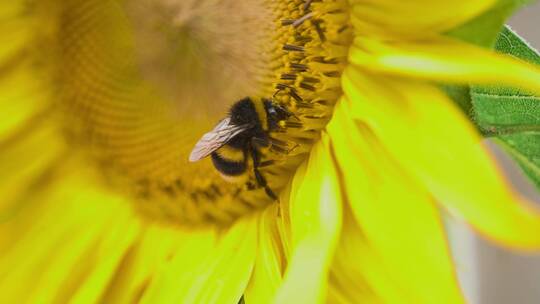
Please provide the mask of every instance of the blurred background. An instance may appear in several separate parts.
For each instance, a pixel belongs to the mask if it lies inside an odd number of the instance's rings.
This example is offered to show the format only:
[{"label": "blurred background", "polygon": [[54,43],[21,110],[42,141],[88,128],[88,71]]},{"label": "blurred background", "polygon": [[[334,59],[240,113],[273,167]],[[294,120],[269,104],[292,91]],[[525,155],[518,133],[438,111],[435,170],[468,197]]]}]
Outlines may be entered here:
[{"label": "blurred background", "polygon": [[[498,248],[477,237],[462,223],[455,220],[449,223],[450,236],[461,282],[467,297],[472,304],[540,304],[540,255],[519,254]],[[536,49],[540,49],[540,2],[537,2],[514,15],[508,23],[514,31],[524,38]],[[508,176],[517,189],[540,206],[540,194],[523,175],[511,160],[492,142],[486,140],[485,144],[490,147],[500,161]]]},{"label": "blurred background", "polygon": [[537,1],[533,4],[527,7],[513,16],[510,21],[509,24],[511,27],[523,36],[526,37],[529,42],[538,49],[540,45],[540,20],[538,19],[540,16],[540,2]]}]

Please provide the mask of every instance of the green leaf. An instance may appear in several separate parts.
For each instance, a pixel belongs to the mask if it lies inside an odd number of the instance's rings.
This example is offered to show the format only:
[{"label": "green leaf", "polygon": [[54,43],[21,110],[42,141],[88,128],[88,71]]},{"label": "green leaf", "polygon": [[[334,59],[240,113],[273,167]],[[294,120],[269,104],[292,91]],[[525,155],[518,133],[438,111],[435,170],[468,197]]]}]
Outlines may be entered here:
[{"label": "green leaf", "polygon": [[[540,189],[540,97],[528,93],[520,89],[505,87],[481,86],[472,86],[470,93],[476,122],[480,129],[486,136],[495,138],[510,154],[519,164],[523,170]],[[504,28],[497,40],[495,46],[496,51],[511,55],[534,64],[540,64],[540,55],[522,39],[508,28]]]},{"label": "green leaf", "polygon": [[[472,20],[446,33],[449,36],[483,47],[492,48],[507,18],[517,9],[530,1],[525,0],[500,0],[494,7]],[[456,103],[461,108],[465,114],[470,115],[472,109],[470,94],[468,86],[460,85],[443,85],[442,88]]]}]

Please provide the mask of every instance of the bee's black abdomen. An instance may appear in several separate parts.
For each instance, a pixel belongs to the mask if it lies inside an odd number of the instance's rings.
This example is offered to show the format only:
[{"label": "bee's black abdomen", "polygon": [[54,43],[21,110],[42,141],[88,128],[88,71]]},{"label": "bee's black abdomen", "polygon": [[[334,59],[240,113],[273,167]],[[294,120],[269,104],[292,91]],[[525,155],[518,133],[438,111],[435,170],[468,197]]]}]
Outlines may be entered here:
[{"label": "bee's black abdomen", "polygon": [[222,157],[217,153],[213,152],[211,156],[213,164],[218,171],[225,175],[230,176],[238,176],[246,173],[247,166],[245,158],[238,161],[226,159]]}]

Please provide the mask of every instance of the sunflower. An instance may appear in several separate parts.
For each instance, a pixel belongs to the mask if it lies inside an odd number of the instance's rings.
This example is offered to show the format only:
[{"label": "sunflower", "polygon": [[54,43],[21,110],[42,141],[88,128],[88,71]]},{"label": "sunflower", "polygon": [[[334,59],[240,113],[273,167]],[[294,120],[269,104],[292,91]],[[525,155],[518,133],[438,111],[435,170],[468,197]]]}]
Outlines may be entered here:
[{"label": "sunflower", "polygon": [[[520,250],[540,249],[540,213],[510,188],[480,141],[477,131],[456,104],[440,90],[439,83],[507,84],[540,93],[540,72],[537,68],[444,35],[496,5],[493,0],[442,1],[300,0],[267,1],[81,0],[13,1],[0,4],[1,33],[10,41],[0,46],[0,163],[3,174],[0,184],[0,300],[6,303],[126,303],[239,303],[314,303],[318,302],[463,303],[441,221],[443,209],[466,220],[477,232],[499,244]],[[274,202],[251,180],[243,184],[231,184],[222,180],[207,160],[188,165],[188,155],[198,138],[216,123],[233,101],[246,96],[272,97],[296,117],[283,123],[284,132],[272,135],[285,148],[263,155],[270,165],[260,170],[280,199]]]}]

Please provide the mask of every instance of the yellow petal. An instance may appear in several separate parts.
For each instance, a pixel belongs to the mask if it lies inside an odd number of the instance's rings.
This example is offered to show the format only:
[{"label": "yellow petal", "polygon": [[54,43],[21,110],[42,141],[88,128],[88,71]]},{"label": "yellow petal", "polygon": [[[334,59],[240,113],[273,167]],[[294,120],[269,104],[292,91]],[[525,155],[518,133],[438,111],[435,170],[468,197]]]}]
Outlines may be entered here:
[{"label": "yellow petal", "polygon": [[121,197],[100,189],[83,167],[77,166],[75,172],[63,171],[62,175],[44,189],[37,188],[32,195],[21,202],[16,214],[0,225],[0,235],[13,234],[13,238],[7,238],[0,242],[0,290],[0,303],[19,303],[23,302],[38,303],[65,302],[69,300],[80,290],[80,283],[84,281],[91,283],[86,286],[88,292],[83,300],[98,301],[121,257],[134,239],[137,229],[137,224],[129,207]]},{"label": "yellow petal", "polygon": [[480,139],[472,125],[445,95],[433,86],[412,80],[369,75],[348,67],[343,78],[343,86],[347,99],[347,105],[352,117],[367,125],[388,151],[411,176],[417,178],[446,207],[456,212],[482,233],[488,237],[509,246],[525,249],[540,249],[540,213],[531,205],[512,191],[509,184],[505,181],[487,152],[480,144]]},{"label": "yellow petal", "polygon": [[48,82],[44,81],[45,75],[33,67],[31,63],[27,62],[16,67],[17,68],[10,69],[7,75],[0,74],[0,106],[2,110],[0,113],[0,142],[10,139],[16,132],[20,133],[40,119],[43,120],[44,117],[52,112],[51,99],[52,86]]},{"label": "yellow petal", "polygon": [[130,303],[137,302],[148,284],[155,275],[158,270],[165,266],[163,266],[181,245],[181,238],[177,237],[177,228],[171,228],[154,225],[149,225],[145,230],[140,237],[138,241],[127,254],[117,271],[114,279],[109,283],[107,292],[100,301],[104,303]]},{"label": "yellow petal", "polygon": [[[140,303],[164,303],[168,301],[174,301],[178,302],[189,292],[185,285],[191,286],[197,284],[193,278],[196,278],[195,273],[204,271],[203,265],[210,255],[212,250],[218,251],[216,247],[217,236],[213,230],[203,230],[202,231],[184,232],[180,232],[176,235],[182,246],[177,247],[174,255],[168,257],[168,262],[163,264],[148,284],[141,299]],[[198,284],[202,284],[203,281]]]},{"label": "yellow petal", "polygon": [[[276,303],[322,303],[325,299],[327,288],[327,279],[328,271],[338,239],[341,223],[341,199],[336,172],[333,167],[329,152],[327,136],[323,134],[322,140],[313,147],[308,161],[299,170],[300,174],[295,176],[292,183],[289,206],[292,239],[291,246],[291,255],[286,272],[283,286],[279,291],[276,299]],[[287,194],[283,194],[281,199],[287,201]],[[305,169],[305,175],[301,174]]]},{"label": "yellow petal", "polygon": [[271,303],[275,296],[282,282],[282,274],[284,266],[284,259],[283,250],[277,224],[279,210],[277,205],[272,205],[264,211],[260,222],[258,232],[259,236],[258,243],[257,256],[253,272],[248,286],[244,294],[245,303]]},{"label": "yellow petal", "polygon": [[280,200],[279,208],[279,212],[281,216],[277,219],[277,227],[279,232],[283,247],[285,259],[287,261],[289,261],[292,253],[293,242],[292,238],[291,211],[290,204],[296,196],[297,192],[293,192],[292,189],[297,189],[301,184],[306,174],[307,166],[301,166],[296,169],[294,175],[294,179],[286,185],[286,186],[282,191],[283,194]]},{"label": "yellow petal", "polygon": [[8,65],[10,60],[13,60],[14,55],[30,42],[32,35],[33,25],[29,17],[27,11],[25,14],[25,8],[28,9],[24,2],[25,1],[16,0],[12,1],[6,1],[0,4],[0,66]]},{"label": "yellow petal", "polygon": [[104,232],[100,241],[97,245],[93,247],[91,253],[83,256],[89,257],[85,262],[92,262],[95,266],[90,269],[84,279],[79,282],[79,287],[76,293],[70,298],[70,303],[94,303],[99,302],[107,290],[109,282],[113,279],[117,269],[121,264],[125,256],[129,251],[129,249],[136,239],[139,232],[139,227],[133,223],[133,218],[124,219],[116,214],[114,224],[105,232]]},{"label": "yellow petal", "polygon": [[540,67],[500,54],[458,41],[442,37],[432,37],[423,41],[401,42],[391,43],[378,41],[371,39],[357,38],[349,54],[349,60],[363,70],[368,70],[380,73],[391,74],[444,82],[509,85],[530,90],[531,92],[540,93]]},{"label": "yellow petal", "polygon": [[422,36],[426,33],[443,32],[459,25],[477,16],[492,6],[497,1],[493,0],[470,0],[448,1],[418,0],[409,1],[391,0],[379,1],[381,0],[349,0],[352,5],[352,22],[356,30],[360,33],[362,37],[370,36],[375,36],[379,37],[388,35],[392,35],[396,37],[413,36]]},{"label": "yellow petal", "polygon": [[53,79],[57,79],[54,73],[57,73],[56,56],[50,55],[58,50],[54,47],[48,47],[47,43],[55,41],[58,21],[58,5],[53,3],[42,4],[36,3],[30,4],[20,0],[13,0],[0,4],[0,109],[0,142],[9,137],[11,131],[19,131],[22,124],[45,110],[51,110],[51,96],[53,92],[58,92],[57,86],[53,83]]},{"label": "yellow petal", "polygon": [[177,253],[169,263],[163,265],[161,271],[151,282],[142,299],[142,303],[238,303],[246,287],[250,277],[255,258],[257,245],[257,222],[255,218],[247,218],[237,222],[234,226],[218,235],[209,229],[198,231],[187,231],[183,234],[177,232],[182,240],[182,247],[177,249]]},{"label": "yellow petal", "polygon": [[414,301],[408,295],[404,286],[400,286],[391,276],[394,270],[385,266],[380,254],[376,250],[369,242],[353,217],[352,211],[349,206],[345,205],[343,223],[343,230],[331,269],[330,280],[329,300],[340,300],[346,303],[413,303]]},{"label": "yellow petal", "polygon": [[463,302],[454,273],[439,212],[431,196],[424,187],[408,176],[379,142],[367,126],[359,122],[355,123],[349,114],[347,105],[342,100],[335,110],[333,118],[327,128],[339,167],[343,175],[342,182],[345,193],[354,215],[368,242],[380,255],[388,269],[392,269],[391,276],[406,292],[406,298],[411,299],[413,303],[458,303]]},{"label": "yellow petal", "polygon": [[39,122],[30,128],[33,132],[25,132],[12,140],[0,143],[0,195],[2,198],[0,201],[0,222],[9,217],[23,203],[18,200],[23,200],[28,199],[29,189],[35,191],[37,187],[42,186],[48,179],[44,179],[44,174],[50,173],[51,167],[66,162],[68,157],[65,154],[66,148],[65,143],[56,125],[49,122]]},{"label": "yellow petal", "polygon": [[[60,157],[65,158],[62,154],[65,149],[64,140],[52,118],[55,107],[51,105],[51,97],[56,89],[50,82],[52,77],[49,69],[54,61],[51,57],[45,62],[38,61],[33,55],[46,54],[44,50],[38,50],[34,44],[38,39],[45,39],[32,31],[36,30],[37,16],[33,16],[39,9],[31,10],[26,2],[17,0],[1,5],[0,22],[1,39],[6,39],[5,43],[0,43],[0,194],[0,222],[12,211],[24,194],[28,194],[30,187],[34,188],[41,182],[42,174],[51,168],[52,163],[58,161]],[[38,32],[47,31],[48,25],[41,25]]]}]

